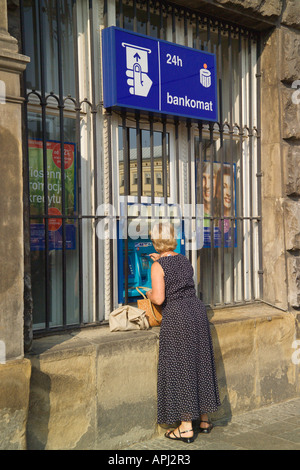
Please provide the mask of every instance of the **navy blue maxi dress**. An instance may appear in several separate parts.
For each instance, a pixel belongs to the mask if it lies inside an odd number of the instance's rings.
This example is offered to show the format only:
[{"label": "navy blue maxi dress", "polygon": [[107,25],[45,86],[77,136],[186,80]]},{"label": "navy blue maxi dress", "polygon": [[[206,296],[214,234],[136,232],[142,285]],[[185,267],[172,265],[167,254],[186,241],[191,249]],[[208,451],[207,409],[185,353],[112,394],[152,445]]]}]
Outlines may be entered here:
[{"label": "navy blue maxi dress", "polygon": [[159,342],[159,351],[157,396],[157,414],[158,424],[172,424],[178,421],[184,421],[197,420],[203,413],[216,411],[220,404],[212,341],[205,305],[196,295],[193,277],[193,268],[189,260],[181,254],[162,257],[157,261],[161,266],[164,272],[165,286],[165,300],[162,306],[162,319]]}]

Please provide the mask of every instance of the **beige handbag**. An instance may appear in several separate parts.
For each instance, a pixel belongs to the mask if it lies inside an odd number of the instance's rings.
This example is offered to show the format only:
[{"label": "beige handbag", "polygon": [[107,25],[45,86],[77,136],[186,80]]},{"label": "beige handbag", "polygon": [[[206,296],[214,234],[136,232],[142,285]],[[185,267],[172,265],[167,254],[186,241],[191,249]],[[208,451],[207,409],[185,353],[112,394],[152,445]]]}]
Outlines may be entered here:
[{"label": "beige handbag", "polygon": [[124,305],[111,312],[109,316],[109,324],[111,332],[119,331],[140,330],[149,329],[149,324],[144,309],[137,308],[130,305]]},{"label": "beige handbag", "polygon": [[152,303],[144,294],[140,289],[143,289],[143,287],[136,287],[136,289],[143,297],[143,299],[138,299],[137,302],[138,308],[145,310],[147,319],[151,327],[160,326],[162,320],[161,307]]}]

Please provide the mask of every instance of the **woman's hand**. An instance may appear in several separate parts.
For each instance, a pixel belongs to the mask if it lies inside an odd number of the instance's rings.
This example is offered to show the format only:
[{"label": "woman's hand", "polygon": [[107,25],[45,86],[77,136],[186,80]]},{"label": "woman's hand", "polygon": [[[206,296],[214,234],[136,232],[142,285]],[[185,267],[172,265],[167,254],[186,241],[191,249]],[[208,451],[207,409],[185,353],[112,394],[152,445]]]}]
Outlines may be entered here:
[{"label": "woman's hand", "polygon": [[146,295],[149,299],[149,294],[151,297],[152,293],[152,290],[150,290],[146,292]]},{"label": "woman's hand", "polygon": [[156,253],[153,253],[149,254],[149,257],[154,261],[158,260],[160,258],[160,254]]}]

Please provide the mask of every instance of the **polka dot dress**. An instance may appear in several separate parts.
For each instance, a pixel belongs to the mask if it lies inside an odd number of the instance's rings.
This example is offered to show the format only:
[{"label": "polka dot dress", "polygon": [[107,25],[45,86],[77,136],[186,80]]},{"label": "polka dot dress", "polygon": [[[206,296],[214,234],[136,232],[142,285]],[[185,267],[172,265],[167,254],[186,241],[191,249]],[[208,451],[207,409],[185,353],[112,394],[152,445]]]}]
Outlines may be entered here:
[{"label": "polka dot dress", "polygon": [[157,414],[158,424],[172,424],[178,421],[188,421],[198,419],[203,413],[216,411],[220,404],[211,336],[205,306],[196,296],[193,278],[193,268],[186,256],[178,255],[161,257],[158,261],[164,271],[165,287],[165,300],[162,306],[162,319],[159,344],[158,385],[158,397]]}]

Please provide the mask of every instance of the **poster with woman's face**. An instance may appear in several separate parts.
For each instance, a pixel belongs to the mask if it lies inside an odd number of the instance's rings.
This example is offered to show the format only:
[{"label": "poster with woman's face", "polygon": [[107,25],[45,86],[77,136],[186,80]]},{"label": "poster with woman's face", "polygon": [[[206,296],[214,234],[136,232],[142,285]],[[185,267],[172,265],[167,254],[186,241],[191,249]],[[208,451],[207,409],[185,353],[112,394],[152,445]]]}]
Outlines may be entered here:
[{"label": "poster with woman's face", "polygon": [[[202,184],[204,212],[204,247],[211,247],[211,234],[210,230],[212,226],[214,230],[214,247],[220,247],[222,243],[222,234],[224,233],[224,247],[237,246],[237,233],[235,219],[232,224],[232,219],[236,214],[236,199],[235,195],[236,181],[236,169],[234,164],[214,162],[212,163],[205,161],[203,163],[202,180]],[[231,244],[234,238],[234,245]]]}]

